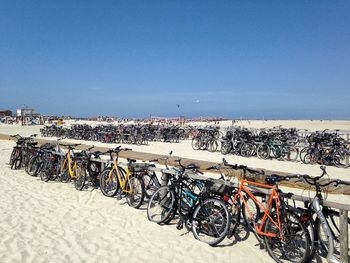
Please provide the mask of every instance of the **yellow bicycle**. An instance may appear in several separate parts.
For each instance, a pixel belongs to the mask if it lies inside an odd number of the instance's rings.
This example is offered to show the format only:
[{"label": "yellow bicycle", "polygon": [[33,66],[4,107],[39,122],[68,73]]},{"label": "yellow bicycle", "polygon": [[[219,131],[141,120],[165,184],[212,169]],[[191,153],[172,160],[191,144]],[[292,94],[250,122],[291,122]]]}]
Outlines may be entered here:
[{"label": "yellow bicycle", "polygon": [[121,197],[123,194],[126,198],[127,202],[131,207],[138,208],[142,205],[145,195],[145,187],[144,182],[138,173],[133,172],[136,160],[128,159],[128,164],[125,169],[120,166],[118,161],[119,157],[119,152],[123,151],[127,151],[131,149],[119,147],[112,150],[106,151],[110,156],[111,161],[109,165],[101,172],[100,177],[100,188],[102,192],[105,196],[112,197],[119,193]]},{"label": "yellow bicycle", "polygon": [[64,157],[61,161],[60,166],[60,172],[58,176],[58,180],[61,182],[65,182],[65,183],[73,179],[76,179],[76,171],[77,165],[76,160],[74,157],[74,147],[81,145],[79,144],[60,144],[60,145],[68,148],[68,150]]}]

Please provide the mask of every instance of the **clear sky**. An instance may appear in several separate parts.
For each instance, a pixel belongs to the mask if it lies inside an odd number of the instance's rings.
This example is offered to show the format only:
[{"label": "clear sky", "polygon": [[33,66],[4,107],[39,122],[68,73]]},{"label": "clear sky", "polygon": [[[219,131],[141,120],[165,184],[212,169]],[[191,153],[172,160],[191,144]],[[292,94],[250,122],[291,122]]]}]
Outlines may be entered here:
[{"label": "clear sky", "polygon": [[32,1],[0,0],[0,109],[15,109],[24,104],[44,114],[67,114],[75,116],[117,115],[126,117],[167,116],[215,116],[254,118],[319,118],[350,119],[350,1],[324,1],[320,0],[308,1],[216,1],[192,0],[180,1],[124,1],[52,0]]}]

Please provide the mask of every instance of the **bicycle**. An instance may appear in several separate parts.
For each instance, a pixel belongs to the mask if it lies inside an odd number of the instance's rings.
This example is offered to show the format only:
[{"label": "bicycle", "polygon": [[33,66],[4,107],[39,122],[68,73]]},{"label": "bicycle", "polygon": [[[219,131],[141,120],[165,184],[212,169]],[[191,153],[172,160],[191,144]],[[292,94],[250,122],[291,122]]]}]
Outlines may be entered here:
[{"label": "bicycle", "polygon": [[176,160],[182,169],[175,175],[170,177],[170,184],[161,187],[155,191],[150,200],[147,207],[147,216],[150,221],[160,224],[165,223],[169,223],[175,216],[178,212],[180,219],[177,224],[177,230],[182,229],[184,224],[191,230],[195,238],[212,246],[219,244],[226,236],[230,226],[231,218],[230,213],[225,203],[217,197],[211,196],[209,192],[204,189],[197,194],[191,191],[185,175],[190,171],[198,172],[198,166],[191,164],[184,167],[181,163],[181,159]]},{"label": "bicycle", "polygon": [[[256,175],[263,175],[263,172],[250,169],[242,165],[231,165],[224,161],[224,165],[234,169],[243,170],[243,179],[240,180],[238,189],[232,196],[230,201],[232,205],[233,213],[237,218],[233,222],[239,222],[239,214],[237,211],[242,203],[241,212],[248,226],[256,235],[259,239],[263,240],[270,256],[277,262],[282,262],[286,260],[294,262],[307,262],[310,252],[310,237],[306,228],[297,215],[288,209],[282,199],[291,195],[280,192],[278,186],[278,182],[283,181],[289,181],[293,176],[284,177],[276,175],[267,176],[264,183],[260,183],[245,179],[247,172]],[[259,200],[260,196],[256,196],[250,189],[250,187],[257,187],[269,190],[269,198],[264,202]]]},{"label": "bicycle", "polygon": [[90,183],[94,188],[98,188],[99,186],[99,182],[98,178],[97,178],[101,170],[100,167],[100,163],[96,161],[92,160],[92,158],[99,158],[102,153],[98,151],[94,152],[89,152],[95,147],[93,146],[90,147],[80,152],[76,155],[77,160],[76,173],[76,180],[74,181],[74,185],[76,189],[80,191],[84,189],[86,187],[87,183]]},{"label": "bicycle", "polygon": [[16,146],[14,147],[10,157],[9,164],[12,170],[13,169],[19,169],[26,166],[32,154],[36,151],[32,148],[38,144],[32,140],[38,135],[34,134],[28,137],[22,137],[22,136],[18,134],[16,135],[12,135],[9,137],[15,138],[17,139]]},{"label": "bicycle", "polygon": [[134,208],[138,208],[142,205],[145,195],[145,189],[143,180],[138,176],[131,172],[133,163],[137,161],[132,159],[128,159],[128,164],[125,170],[119,166],[119,153],[122,151],[127,151],[132,150],[127,148],[121,148],[121,145],[116,148],[105,152],[110,155],[111,165],[106,166],[104,170],[100,173],[100,186],[102,193],[106,196],[111,197],[115,196],[118,192],[125,195],[128,205]]},{"label": "bicycle", "polygon": [[[346,182],[338,179],[334,180],[330,180],[327,182],[322,182],[321,179],[327,174],[325,166],[321,166],[322,174],[316,177],[312,177],[308,175],[296,175],[299,179],[308,184],[316,190],[315,195],[311,201],[305,201],[305,209],[299,209],[300,217],[304,218],[305,224],[312,229],[311,237],[316,245],[327,254],[327,262],[339,262],[340,256],[340,243],[339,212],[332,209],[324,205],[323,204],[324,198],[322,188],[332,185],[337,186],[342,184],[345,185],[350,185],[350,182]],[[350,225],[350,218],[348,218],[348,225]],[[312,249],[315,250],[315,245]],[[315,253],[312,251],[311,255]]]},{"label": "bicycle", "polygon": [[77,164],[76,160],[74,156],[74,147],[81,145],[82,144],[59,144],[68,148],[67,152],[60,162],[60,172],[58,176],[59,181],[67,183],[68,181],[76,179],[76,168]]},{"label": "bicycle", "polygon": [[[149,199],[154,194],[155,190],[156,190],[162,186],[168,184],[169,178],[171,175],[170,169],[168,165],[169,160],[172,155],[173,151],[171,151],[167,157],[155,159],[148,161],[151,162],[164,163],[165,169],[166,170],[162,170],[161,182],[160,183],[154,171],[151,173],[147,173],[143,176],[145,184],[146,193],[146,197]],[[172,168],[174,169],[172,170],[176,172],[176,168]]]}]

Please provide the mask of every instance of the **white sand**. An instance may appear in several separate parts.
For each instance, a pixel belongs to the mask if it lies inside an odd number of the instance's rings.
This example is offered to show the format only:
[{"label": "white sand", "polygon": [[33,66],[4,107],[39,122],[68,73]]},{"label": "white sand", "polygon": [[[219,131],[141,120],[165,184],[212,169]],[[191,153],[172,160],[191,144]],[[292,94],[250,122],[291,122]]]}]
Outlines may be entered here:
[{"label": "white sand", "polygon": [[[159,226],[147,220],[145,206],[138,210],[130,208],[125,202],[103,196],[100,190],[77,192],[72,185],[53,182],[49,183],[42,182],[37,178],[28,176],[24,171],[14,171],[9,169],[7,164],[14,142],[8,141],[0,141],[0,184],[1,192],[0,215],[0,254],[1,262],[144,262],[269,262],[274,262],[264,250],[260,250],[257,240],[252,234],[242,230],[238,237],[225,241],[218,247],[212,248],[194,239],[192,233],[186,233],[186,230],[177,231],[174,224],[167,226]],[[128,146],[135,150],[162,154],[166,154],[173,149],[174,155],[196,159],[220,162],[222,157],[220,153],[211,153],[192,150],[188,140],[177,144],[163,143],[151,143],[147,146]],[[231,155],[225,156],[229,162],[280,171],[318,175],[319,171],[318,166],[312,166],[299,163],[281,162],[273,160],[260,160],[256,158],[245,158]],[[29,135],[33,133],[38,133],[40,126],[31,126],[27,127],[0,125],[0,133]],[[342,169],[331,167],[326,167],[331,177],[350,180],[350,169]],[[347,203],[350,198],[339,195],[331,198]],[[114,146],[95,142],[94,145]]]},{"label": "white sand", "polygon": [[31,177],[23,171],[10,170],[6,164],[14,143],[7,141],[0,141],[0,185],[1,191],[0,214],[0,254],[1,262],[234,262],[251,262],[259,260],[261,262],[273,262],[265,251],[257,249],[257,241],[253,236],[245,231],[240,232],[241,239],[249,239],[238,243],[235,238],[223,241],[222,246],[214,248],[195,240],[192,234],[184,230],[180,231],[176,230],[175,225],[161,226],[147,221],[145,206],[138,210],[129,207],[123,200],[119,201],[113,198],[104,197],[99,190],[78,192],[72,185],[53,182],[45,183],[35,177]]}]

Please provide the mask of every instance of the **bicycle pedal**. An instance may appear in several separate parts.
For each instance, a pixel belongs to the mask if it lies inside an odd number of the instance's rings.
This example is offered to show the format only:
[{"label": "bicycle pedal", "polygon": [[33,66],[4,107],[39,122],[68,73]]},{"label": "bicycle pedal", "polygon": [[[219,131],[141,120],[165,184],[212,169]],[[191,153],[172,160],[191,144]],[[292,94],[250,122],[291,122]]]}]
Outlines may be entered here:
[{"label": "bicycle pedal", "polygon": [[178,222],[176,228],[179,230],[183,229],[184,220],[181,218]]}]

